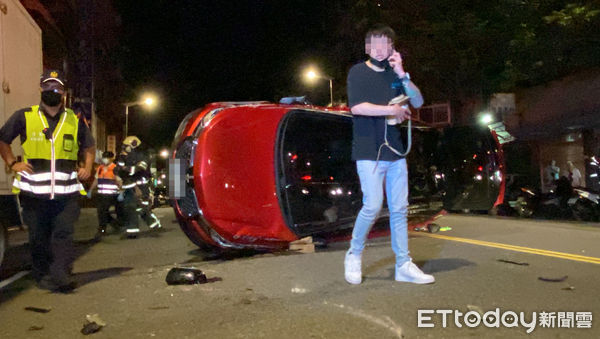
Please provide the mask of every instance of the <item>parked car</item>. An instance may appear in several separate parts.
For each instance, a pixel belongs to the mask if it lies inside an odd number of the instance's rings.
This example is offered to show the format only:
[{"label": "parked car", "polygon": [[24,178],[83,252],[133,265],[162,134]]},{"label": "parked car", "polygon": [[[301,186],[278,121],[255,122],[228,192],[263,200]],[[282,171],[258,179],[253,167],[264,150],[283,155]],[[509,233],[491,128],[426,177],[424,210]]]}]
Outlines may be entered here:
[{"label": "parked car", "polygon": [[[210,104],[187,115],[179,126],[174,139],[170,164],[170,198],[181,228],[194,243],[203,248],[254,248],[273,249],[286,247],[290,242],[309,235],[324,237],[349,231],[361,206],[362,195],[355,165],[351,159],[352,131],[352,117],[347,108],[328,108],[305,105],[258,102],[225,102]],[[501,150],[488,129],[468,128],[450,128],[438,130],[417,123],[412,132],[413,148],[408,157],[410,185],[409,223],[423,222],[445,208],[453,210],[487,210],[501,201],[503,180]]]}]

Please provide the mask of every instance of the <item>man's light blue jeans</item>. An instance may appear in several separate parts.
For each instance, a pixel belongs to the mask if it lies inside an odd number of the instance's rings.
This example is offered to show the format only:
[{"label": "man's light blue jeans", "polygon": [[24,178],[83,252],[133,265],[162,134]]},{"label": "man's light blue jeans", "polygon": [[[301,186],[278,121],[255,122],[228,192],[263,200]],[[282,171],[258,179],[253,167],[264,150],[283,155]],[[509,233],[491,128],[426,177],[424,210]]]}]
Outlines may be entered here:
[{"label": "man's light blue jeans", "polygon": [[408,245],[407,222],[408,192],[408,176],[406,158],[394,161],[385,161],[357,160],[357,170],[360,180],[363,197],[363,205],[355,221],[349,253],[361,255],[370,230],[377,218],[382,206],[384,197],[383,192],[384,182],[390,216],[391,246],[396,256],[396,265],[400,266],[407,261],[411,260],[409,254]]}]

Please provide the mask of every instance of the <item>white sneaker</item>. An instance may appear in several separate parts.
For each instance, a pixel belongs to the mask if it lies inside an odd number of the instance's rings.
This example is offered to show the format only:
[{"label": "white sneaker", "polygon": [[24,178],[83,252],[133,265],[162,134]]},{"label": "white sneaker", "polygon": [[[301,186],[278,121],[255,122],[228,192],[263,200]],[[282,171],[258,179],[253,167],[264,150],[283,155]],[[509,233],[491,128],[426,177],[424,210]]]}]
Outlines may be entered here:
[{"label": "white sneaker", "polygon": [[345,257],[344,265],[345,269],[345,279],[348,283],[353,284],[360,284],[362,280],[361,263],[361,255],[352,254],[348,252]]},{"label": "white sneaker", "polygon": [[405,282],[409,282],[419,284],[427,284],[434,283],[435,279],[432,275],[426,274],[419,269],[412,261],[407,261],[401,267],[396,266],[395,279],[396,281]]}]

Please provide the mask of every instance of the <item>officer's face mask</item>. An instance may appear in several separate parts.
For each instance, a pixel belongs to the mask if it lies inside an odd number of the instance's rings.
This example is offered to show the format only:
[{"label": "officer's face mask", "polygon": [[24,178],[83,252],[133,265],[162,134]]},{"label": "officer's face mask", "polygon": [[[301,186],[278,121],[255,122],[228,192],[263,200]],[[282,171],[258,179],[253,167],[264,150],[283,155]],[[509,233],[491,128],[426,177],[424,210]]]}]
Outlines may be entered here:
[{"label": "officer's face mask", "polygon": [[106,158],[102,158],[101,160],[102,164],[107,165],[110,163],[110,159]]},{"label": "officer's face mask", "polygon": [[62,94],[55,89],[56,90],[48,90],[42,91],[41,96],[41,98],[42,102],[48,106],[52,107],[60,105],[62,100]]}]

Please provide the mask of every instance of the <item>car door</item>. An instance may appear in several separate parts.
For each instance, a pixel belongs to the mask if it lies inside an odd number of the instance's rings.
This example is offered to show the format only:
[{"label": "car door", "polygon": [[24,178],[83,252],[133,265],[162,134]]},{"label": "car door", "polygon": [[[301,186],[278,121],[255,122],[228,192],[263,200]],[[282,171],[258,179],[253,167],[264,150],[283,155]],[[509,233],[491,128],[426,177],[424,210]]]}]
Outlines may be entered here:
[{"label": "car door", "polygon": [[351,226],[361,206],[362,195],[355,165],[351,158],[352,136],[352,120],[350,115],[308,110],[291,110],[282,120],[279,131],[278,143],[276,147],[276,160],[279,196],[283,214],[292,231],[301,236],[326,231],[335,230]]}]

